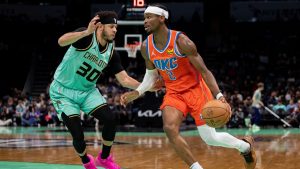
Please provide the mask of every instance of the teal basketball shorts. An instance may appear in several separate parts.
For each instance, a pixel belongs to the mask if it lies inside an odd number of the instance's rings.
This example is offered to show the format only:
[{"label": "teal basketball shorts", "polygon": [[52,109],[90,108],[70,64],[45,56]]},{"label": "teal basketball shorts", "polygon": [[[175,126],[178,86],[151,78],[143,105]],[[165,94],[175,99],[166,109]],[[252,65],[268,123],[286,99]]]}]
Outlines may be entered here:
[{"label": "teal basketball shorts", "polygon": [[87,91],[74,90],[74,89],[67,88],[62,85],[58,82],[54,80],[53,81],[50,86],[49,92],[51,100],[57,112],[59,118],[61,121],[61,113],[63,112],[68,116],[76,116],[80,115],[80,110],[84,113],[89,115],[93,113],[96,109],[102,106],[106,105],[106,101],[97,88],[93,88]]}]

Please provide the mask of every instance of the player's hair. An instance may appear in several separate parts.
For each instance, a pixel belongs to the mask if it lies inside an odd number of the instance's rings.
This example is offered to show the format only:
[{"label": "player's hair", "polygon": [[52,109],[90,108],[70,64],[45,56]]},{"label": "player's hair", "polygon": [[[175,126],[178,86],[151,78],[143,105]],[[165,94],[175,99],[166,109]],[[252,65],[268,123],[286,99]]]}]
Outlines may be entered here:
[{"label": "player's hair", "polygon": [[114,11],[98,11],[97,13],[96,11],[95,17],[97,15],[101,18],[111,17],[112,18],[116,18],[117,20],[118,16],[117,13]]},{"label": "player's hair", "polygon": [[170,14],[170,12],[168,8],[166,6],[159,3],[155,3],[153,4],[148,5],[151,6],[155,6],[161,8],[165,10],[169,13],[169,15],[168,19],[165,19],[165,22],[166,26],[169,26],[170,22],[170,17],[171,19]]}]

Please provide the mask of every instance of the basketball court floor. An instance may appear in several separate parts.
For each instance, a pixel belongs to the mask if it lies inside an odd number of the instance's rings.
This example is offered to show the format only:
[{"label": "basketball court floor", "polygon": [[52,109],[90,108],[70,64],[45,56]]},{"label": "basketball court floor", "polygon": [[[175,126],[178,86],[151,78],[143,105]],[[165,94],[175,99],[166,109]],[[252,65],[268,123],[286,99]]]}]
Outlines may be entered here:
[{"label": "basketball court floor", "polygon": [[[66,132],[64,128],[33,128],[29,127],[25,128],[17,127],[0,127],[0,169],[82,169],[80,158],[76,156],[75,152],[72,146],[71,136]],[[118,132],[113,149],[114,156],[119,165],[124,169],[189,169],[175,153],[163,132],[154,132],[149,130],[141,132]],[[245,135],[253,135],[256,142],[255,146],[258,159],[257,169],[300,169],[300,129],[264,129],[255,132],[244,129],[224,129],[218,131],[226,131],[240,138]],[[242,158],[236,150],[217,147],[213,147],[207,146],[198,136],[198,132],[194,129],[182,131],[182,134],[191,147],[193,152],[204,168],[205,169],[244,169],[243,165]],[[86,131],[85,135],[88,146],[88,152],[95,156],[101,148],[101,143],[100,139],[101,133],[92,131]]]}]

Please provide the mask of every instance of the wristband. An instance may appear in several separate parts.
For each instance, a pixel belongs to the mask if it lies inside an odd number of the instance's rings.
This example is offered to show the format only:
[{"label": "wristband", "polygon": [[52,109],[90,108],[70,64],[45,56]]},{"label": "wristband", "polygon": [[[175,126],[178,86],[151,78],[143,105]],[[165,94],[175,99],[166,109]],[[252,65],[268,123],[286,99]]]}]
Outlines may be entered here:
[{"label": "wristband", "polygon": [[223,95],[220,91],[216,96],[217,101],[218,100],[222,97],[223,97]]}]

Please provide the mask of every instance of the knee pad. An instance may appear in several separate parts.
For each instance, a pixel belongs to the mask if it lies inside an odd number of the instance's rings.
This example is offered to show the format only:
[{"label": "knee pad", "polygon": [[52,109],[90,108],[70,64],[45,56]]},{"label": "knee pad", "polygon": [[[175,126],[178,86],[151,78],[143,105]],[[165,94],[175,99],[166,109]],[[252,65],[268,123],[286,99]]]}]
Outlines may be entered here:
[{"label": "knee pad", "polygon": [[79,116],[71,117],[68,116],[64,113],[62,113],[62,118],[64,122],[72,136],[73,140],[73,145],[75,149],[78,154],[82,154],[85,150],[86,146],[86,144],[84,140],[84,135],[83,130],[81,125],[81,121]]},{"label": "knee pad", "polygon": [[113,112],[111,110],[108,106],[109,105],[105,105],[101,107],[100,107],[94,111],[91,115],[100,121],[104,123],[116,123],[116,114]]},{"label": "knee pad", "polygon": [[93,116],[97,119],[104,122],[103,123],[102,138],[107,141],[113,141],[115,137],[116,131],[117,121],[116,114],[109,109],[108,105],[104,105],[106,106],[103,106],[94,111],[95,112],[91,115]]}]

